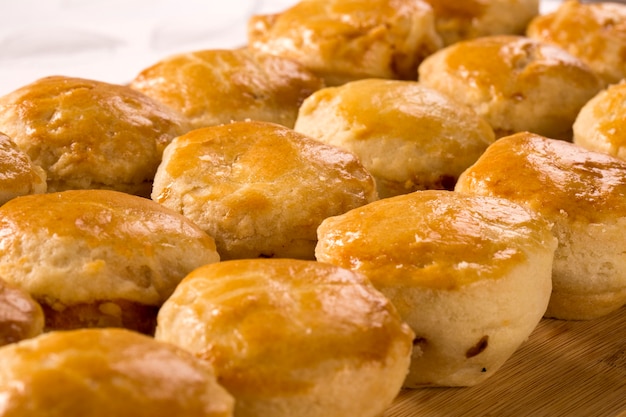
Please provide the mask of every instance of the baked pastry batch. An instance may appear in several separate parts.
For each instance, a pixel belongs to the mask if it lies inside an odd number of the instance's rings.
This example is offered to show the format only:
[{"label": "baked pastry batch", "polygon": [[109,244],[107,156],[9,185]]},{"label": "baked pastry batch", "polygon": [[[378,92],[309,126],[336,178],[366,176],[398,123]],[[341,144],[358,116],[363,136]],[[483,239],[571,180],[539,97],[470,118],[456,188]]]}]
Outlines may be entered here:
[{"label": "baked pastry batch", "polygon": [[57,75],[32,81],[0,99],[0,416],[130,416],[345,417],[382,415],[402,388],[476,385],[493,375],[531,334],[541,319],[589,320],[615,312],[626,303],[626,129],[626,4],[566,1],[552,13],[540,16],[538,0],[303,0],[277,14],[250,17],[247,45],[234,49],[190,51],[155,62],[124,85]]}]

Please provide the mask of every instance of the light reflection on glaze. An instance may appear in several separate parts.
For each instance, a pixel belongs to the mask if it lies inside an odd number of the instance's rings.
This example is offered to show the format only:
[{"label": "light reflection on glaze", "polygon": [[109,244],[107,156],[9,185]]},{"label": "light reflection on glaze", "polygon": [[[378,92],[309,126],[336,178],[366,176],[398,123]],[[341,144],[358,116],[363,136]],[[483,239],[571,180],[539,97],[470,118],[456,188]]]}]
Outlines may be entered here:
[{"label": "light reflection on glaze", "polygon": [[461,42],[448,49],[446,62],[450,72],[470,83],[488,88],[493,88],[492,92],[501,95],[509,96],[519,91],[524,91],[528,88],[524,83],[532,83],[532,72],[550,71],[550,69],[559,67],[563,71],[568,71],[579,76],[571,78],[577,80],[580,84],[588,87],[598,85],[598,80],[592,75],[587,67],[579,60],[557,47],[521,36],[501,35],[471,41]]},{"label": "light reflection on glaze", "polygon": [[[376,363],[384,360],[397,343],[405,344],[407,355],[411,348],[412,332],[402,322],[390,302],[363,277],[350,271],[313,261],[301,261],[285,259],[256,259],[252,260],[225,261],[197,269],[185,278],[161,310],[156,337],[182,346],[211,362],[224,386],[241,395],[275,395],[280,392],[290,395],[309,389],[314,382],[302,376],[331,358],[335,360],[353,360],[359,363]],[[261,386],[255,381],[264,381]]]},{"label": "light reflection on glaze", "polygon": [[88,406],[90,416],[99,417],[128,413],[140,417],[163,415],[183,417],[231,417],[234,402],[233,397],[217,384],[214,373],[206,364],[179,348],[124,329],[83,329],[70,331],[47,333],[37,338],[4,347],[0,351],[0,389],[5,395],[0,397],[0,410],[7,415],[33,415],[33,403],[38,407],[49,398],[51,389],[62,395],[72,394],[79,397],[81,401],[61,401],[54,407],[46,409],[45,416],[82,415]]},{"label": "light reflection on glaze", "polygon": [[[82,239],[93,247],[97,247],[107,240],[112,242],[113,247],[123,247],[113,241],[120,240],[133,241],[146,243],[146,238],[158,239],[158,232],[166,234],[175,233],[186,234],[205,241],[208,249],[212,239],[189,221],[180,215],[149,200],[113,191],[99,190],[75,190],[56,193],[20,197],[12,200],[0,208],[0,235],[7,237],[20,235],[23,230],[41,231],[45,229],[50,236],[67,237]],[[37,215],[42,212],[48,212],[46,216]]]},{"label": "light reflection on glaze", "polygon": [[507,198],[529,206],[534,209],[550,216],[567,215],[573,218],[578,217],[587,221],[601,221],[607,211],[618,216],[626,215],[626,162],[605,154],[588,150],[574,144],[527,133],[522,133],[501,139],[488,148],[479,161],[465,173],[459,182],[459,190],[470,192],[474,191]]},{"label": "light reflection on glaze", "polygon": [[439,191],[423,191],[382,200],[326,220],[318,230],[319,242],[316,254],[320,261],[329,262],[361,271],[377,285],[390,285],[398,280],[404,284],[445,289],[454,289],[482,279],[497,279],[513,266],[526,259],[526,252],[538,246],[549,247],[555,243],[550,233],[549,225],[534,214],[518,205],[501,199],[466,196],[458,193]]}]

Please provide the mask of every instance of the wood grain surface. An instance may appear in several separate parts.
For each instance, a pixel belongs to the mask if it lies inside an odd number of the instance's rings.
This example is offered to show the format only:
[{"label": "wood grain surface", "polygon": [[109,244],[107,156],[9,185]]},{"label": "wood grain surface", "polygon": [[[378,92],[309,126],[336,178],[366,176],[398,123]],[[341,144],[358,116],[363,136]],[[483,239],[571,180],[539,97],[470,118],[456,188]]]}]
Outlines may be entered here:
[{"label": "wood grain surface", "polygon": [[626,306],[610,315],[590,321],[570,321],[543,319],[529,338],[502,367],[491,378],[476,386],[463,388],[425,388],[402,391],[383,417],[480,417],[626,417]]}]

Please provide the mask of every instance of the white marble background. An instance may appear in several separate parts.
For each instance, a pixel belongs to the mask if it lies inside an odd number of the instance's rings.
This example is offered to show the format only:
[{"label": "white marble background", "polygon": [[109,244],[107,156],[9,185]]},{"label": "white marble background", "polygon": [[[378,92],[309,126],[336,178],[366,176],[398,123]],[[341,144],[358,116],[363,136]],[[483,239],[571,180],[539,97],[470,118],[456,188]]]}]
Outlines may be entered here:
[{"label": "white marble background", "polygon": [[[251,14],[277,12],[294,4],[295,0],[129,0],[0,0],[0,15],[2,19],[0,26],[0,96],[46,75],[68,75],[120,83],[129,81],[141,70],[162,58],[175,53],[206,48],[229,48],[244,45],[246,38],[246,21]],[[552,9],[560,0],[542,0],[542,12]]]}]

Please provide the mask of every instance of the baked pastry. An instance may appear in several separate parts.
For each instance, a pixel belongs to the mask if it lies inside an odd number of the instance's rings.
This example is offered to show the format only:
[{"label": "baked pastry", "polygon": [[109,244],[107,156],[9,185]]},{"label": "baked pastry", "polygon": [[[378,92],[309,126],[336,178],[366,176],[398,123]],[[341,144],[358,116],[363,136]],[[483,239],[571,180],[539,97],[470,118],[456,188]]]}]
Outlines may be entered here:
[{"label": "baked pastry", "polygon": [[408,369],[413,335],[390,302],[363,277],[348,270],[312,261],[285,259],[249,259],[220,262],[196,269],[184,279],[159,312],[156,339],[180,346],[211,364],[215,370],[218,381],[236,398],[235,415],[239,417],[340,417],[349,416],[372,417],[381,415],[398,393]]},{"label": "baked pastry", "polygon": [[9,136],[35,163],[46,171],[48,191],[53,192],[71,189],[111,189],[148,197],[151,187],[151,182],[160,160],[163,149],[172,139],[188,130],[186,122],[182,116],[158,102],[128,87],[91,80],[60,76],[51,76],[34,81],[0,98],[0,130]]},{"label": "baked pastry", "polygon": [[495,138],[493,128],[470,108],[456,102],[439,92],[413,81],[369,79],[355,81],[336,87],[330,87],[318,91],[305,100],[299,111],[295,130],[322,141],[354,152],[375,178],[380,198],[426,189],[453,189],[458,176],[478,158]]},{"label": "baked pastry", "polygon": [[6,135],[0,133],[0,206],[16,196],[41,193],[47,192],[46,175],[43,169],[35,165],[27,154],[20,150],[14,142]]},{"label": "baked pastry", "polygon": [[197,129],[175,139],[166,149],[154,181],[153,200],[186,216],[214,238],[221,260],[231,259],[265,257],[284,257],[314,259],[317,226],[325,218],[371,202],[378,198],[374,179],[354,154],[310,138],[281,125],[257,121],[242,121],[229,124]]},{"label": "baked pastry", "polygon": [[267,121],[293,127],[298,109],[304,98],[323,86],[323,81],[301,65],[288,59],[269,55],[256,56],[245,48],[230,50],[205,50],[186,53],[165,58],[139,73],[131,83],[131,87],[177,110],[188,118],[193,128],[198,128],[247,119]]},{"label": "baked pastry", "polygon": [[1,416],[6,417],[59,417],[78,416],[101,417],[115,416],[126,417],[233,417],[234,399],[216,381],[213,371],[202,361],[182,349],[124,329],[83,329],[63,332],[51,332],[23,342],[0,348],[0,392],[2,396]]},{"label": "baked pastry", "polygon": [[484,36],[508,34],[523,35],[529,22],[539,14],[539,0],[426,0],[433,8],[435,15],[436,28],[444,43],[447,46],[460,41]]},{"label": "baked pastry", "polygon": [[442,46],[441,40],[435,29],[434,14],[431,7],[424,0],[368,0],[355,2],[351,0],[304,0],[279,13],[270,15],[253,15],[248,22],[248,46],[254,51],[286,57],[299,62],[324,79],[328,87],[363,78],[415,79],[417,66],[424,58]]},{"label": "baked pastry", "polygon": [[0,279],[0,346],[6,345],[37,336],[43,332],[44,324],[44,317],[42,308],[28,293]]},{"label": "baked pastry", "polygon": [[588,149],[609,154],[626,161],[626,132],[624,128],[626,124],[626,81],[610,86],[600,92],[583,106],[576,119],[573,126],[573,143]]},{"label": "baked pastry", "polygon": [[533,212],[505,199],[466,195],[446,190],[426,190],[384,199],[325,220],[318,229],[319,241],[316,251],[318,261],[348,268],[367,276],[374,286],[387,296],[416,335],[409,373],[403,385],[409,388],[428,386],[470,386],[480,383],[495,373],[532,332],[545,312],[550,297],[552,260],[557,243],[550,231],[549,224]]},{"label": "baked pastry", "polygon": [[618,82],[626,77],[626,9],[626,4],[617,1],[595,2],[581,2],[577,0],[565,0],[552,12],[538,16],[531,21],[527,30],[527,35],[532,38],[558,45],[579,58],[591,67],[605,82],[610,84]]},{"label": "baked pastry", "polygon": [[529,131],[552,138],[572,140],[572,125],[581,107],[603,88],[603,83],[587,65],[557,46],[520,36],[501,35],[490,36],[459,42],[443,49],[428,57],[419,68],[419,80],[424,85],[438,90],[473,108],[490,123],[498,138],[522,131]]},{"label": "baked pastry", "polygon": [[155,327],[157,310],[181,279],[191,270],[201,265],[219,260],[213,239],[186,218],[148,199],[110,190],[70,190],[62,192],[18,197],[0,207],[0,277],[26,291],[42,305],[46,319],[46,330],[119,326],[151,334]]},{"label": "baked pastry", "polygon": [[623,250],[624,228],[626,224],[626,162],[605,154],[587,150],[577,145],[528,133],[520,133],[500,140],[489,147],[480,159],[462,175],[457,184],[457,191],[483,195],[504,197],[536,211],[554,225],[553,232],[560,242],[555,254],[553,273],[553,290],[545,316],[563,319],[593,319],[618,309],[626,303],[626,255]]}]

